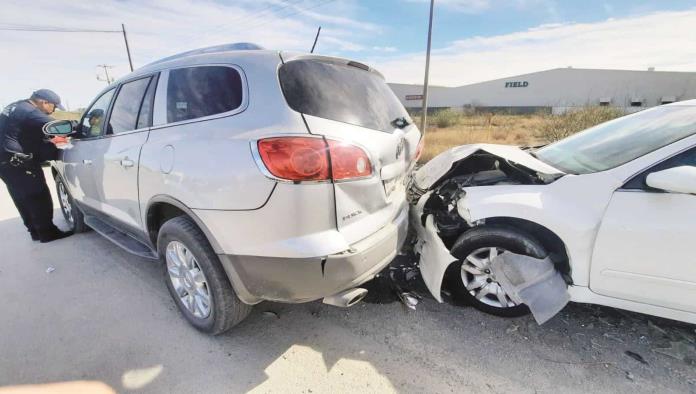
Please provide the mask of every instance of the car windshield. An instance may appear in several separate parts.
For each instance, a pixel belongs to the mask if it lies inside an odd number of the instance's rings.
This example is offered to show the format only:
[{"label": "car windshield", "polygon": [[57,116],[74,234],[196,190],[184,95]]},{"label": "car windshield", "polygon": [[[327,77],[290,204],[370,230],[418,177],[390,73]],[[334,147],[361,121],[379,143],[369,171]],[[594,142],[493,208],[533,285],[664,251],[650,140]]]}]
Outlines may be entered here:
[{"label": "car windshield", "polygon": [[537,158],[567,173],[584,174],[607,170],[619,166],[672,143],[696,133],[696,106],[666,106],[648,110],[601,124],[547,146],[535,152]]},{"label": "car windshield", "polygon": [[279,77],[283,93],[289,106],[296,111],[306,114],[387,132],[393,131],[400,122],[411,123],[410,118],[403,106],[384,80],[379,74],[365,70],[363,65],[351,62],[347,64],[313,59],[289,61],[279,69]]}]

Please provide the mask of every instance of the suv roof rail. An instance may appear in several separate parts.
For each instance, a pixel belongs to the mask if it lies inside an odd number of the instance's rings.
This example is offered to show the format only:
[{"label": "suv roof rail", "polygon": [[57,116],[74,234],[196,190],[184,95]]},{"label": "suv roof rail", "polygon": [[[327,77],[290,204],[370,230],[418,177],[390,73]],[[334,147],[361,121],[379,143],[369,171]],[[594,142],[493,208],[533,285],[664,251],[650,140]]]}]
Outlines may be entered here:
[{"label": "suv roof rail", "polygon": [[147,65],[148,66],[184,57],[202,54],[230,51],[251,50],[262,50],[265,48],[253,43],[242,42],[238,43],[230,43],[196,49],[183,52],[158,60]]}]

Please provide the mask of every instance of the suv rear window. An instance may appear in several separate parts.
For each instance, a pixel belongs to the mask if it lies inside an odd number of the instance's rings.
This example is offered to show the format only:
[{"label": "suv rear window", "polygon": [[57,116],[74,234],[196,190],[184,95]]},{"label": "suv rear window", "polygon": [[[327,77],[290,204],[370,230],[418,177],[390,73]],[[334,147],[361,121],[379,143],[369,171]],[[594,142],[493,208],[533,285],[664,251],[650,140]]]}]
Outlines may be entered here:
[{"label": "suv rear window", "polygon": [[393,131],[396,127],[391,123],[398,118],[410,118],[403,106],[381,76],[360,67],[313,59],[314,60],[297,60],[286,63],[279,70],[279,78],[283,93],[289,106],[294,110],[305,114],[387,132]]},{"label": "suv rear window", "polygon": [[169,123],[199,118],[226,112],[236,109],[242,104],[242,84],[240,74],[234,68],[223,66],[201,66],[170,70],[167,91],[167,122]]}]

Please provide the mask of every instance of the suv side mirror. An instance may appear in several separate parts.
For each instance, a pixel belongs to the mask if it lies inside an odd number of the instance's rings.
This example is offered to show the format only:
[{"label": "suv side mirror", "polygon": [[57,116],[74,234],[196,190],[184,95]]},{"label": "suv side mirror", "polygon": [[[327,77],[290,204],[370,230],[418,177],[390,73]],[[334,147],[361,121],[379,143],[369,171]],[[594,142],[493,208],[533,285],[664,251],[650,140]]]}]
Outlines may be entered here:
[{"label": "suv side mirror", "polygon": [[44,134],[51,136],[67,136],[73,134],[75,125],[74,121],[66,120],[55,120],[50,122],[49,122],[43,126],[43,130]]},{"label": "suv side mirror", "polygon": [[696,167],[692,166],[679,166],[656,172],[649,174],[646,179],[646,183],[649,187],[675,193],[696,194]]}]

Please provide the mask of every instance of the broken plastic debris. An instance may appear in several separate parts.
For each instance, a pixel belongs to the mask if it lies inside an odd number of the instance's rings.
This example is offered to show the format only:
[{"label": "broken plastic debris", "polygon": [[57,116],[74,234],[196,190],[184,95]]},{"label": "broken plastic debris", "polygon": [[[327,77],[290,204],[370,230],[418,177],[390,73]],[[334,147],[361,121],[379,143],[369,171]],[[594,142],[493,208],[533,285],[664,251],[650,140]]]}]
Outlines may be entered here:
[{"label": "broken plastic debris", "polygon": [[46,269],[46,273],[50,273],[49,274],[53,272],[54,270],[55,272],[55,268],[53,267],[49,267]]},{"label": "broken plastic debris", "polygon": [[419,298],[414,293],[408,292],[398,292],[397,294],[403,305],[412,310],[416,310],[416,307],[419,301]]},{"label": "broken plastic debris", "polygon": [[626,353],[625,354],[635,360],[645,365],[648,365],[648,362],[639,354],[628,350],[624,352]]},{"label": "broken plastic debris", "polygon": [[496,257],[491,264],[491,271],[505,292],[509,295],[511,299],[519,304],[523,303],[528,306],[538,324],[543,324],[563,309],[570,299],[565,282],[554,266],[549,257],[542,259],[508,252],[504,252]]},{"label": "broken plastic debris", "polygon": [[685,342],[674,342],[670,342],[670,347],[666,348],[655,348],[651,351],[661,354],[677,359],[681,361],[685,361],[688,359],[692,360],[696,360],[696,355],[694,349]]},{"label": "broken plastic debris", "polygon": [[264,311],[263,314],[266,317],[271,317],[279,319],[279,315],[275,312],[271,311]]}]

